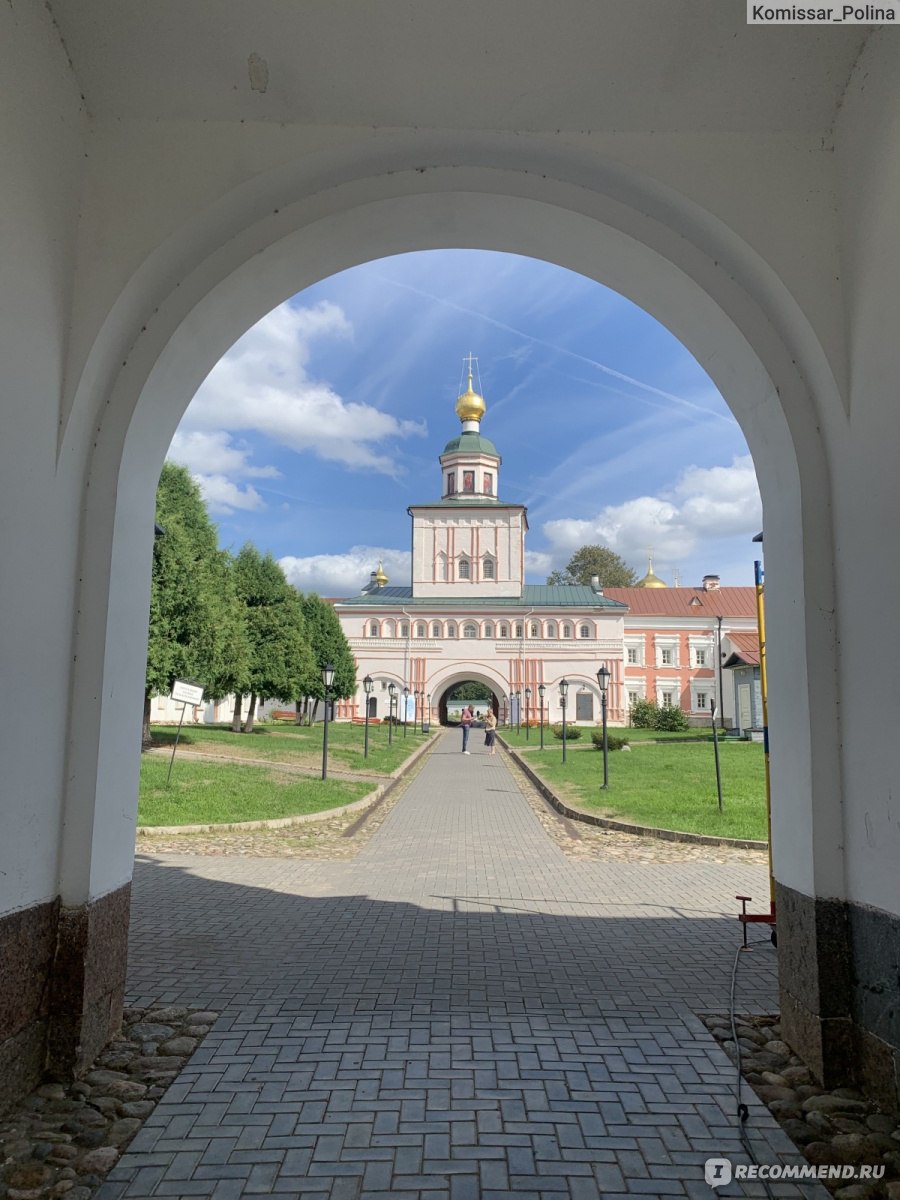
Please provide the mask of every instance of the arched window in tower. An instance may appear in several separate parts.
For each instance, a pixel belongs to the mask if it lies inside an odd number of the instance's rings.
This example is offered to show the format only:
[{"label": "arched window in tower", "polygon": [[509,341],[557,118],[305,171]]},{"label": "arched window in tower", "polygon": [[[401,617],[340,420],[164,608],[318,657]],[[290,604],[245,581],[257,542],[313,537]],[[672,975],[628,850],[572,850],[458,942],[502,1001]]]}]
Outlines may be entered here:
[{"label": "arched window in tower", "polygon": [[489,555],[485,555],[482,561],[482,578],[485,580],[494,580],[496,576],[494,559]]},{"label": "arched window in tower", "polygon": [[463,637],[466,639],[473,639],[477,638],[477,626],[473,623],[466,623],[463,628]]},{"label": "arched window in tower", "polygon": [[486,473],[483,476],[484,482],[483,490],[485,495],[493,495],[493,477],[492,473]]},{"label": "arched window in tower", "polygon": [[432,638],[441,638],[441,623],[436,621],[432,623]]},{"label": "arched window in tower", "polygon": [[463,557],[459,559],[458,566],[458,578],[463,579],[470,579],[471,573],[470,561],[467,558]]},{"label": "arched window in tower", "polygon": [[472,470],[463,470],[463,493],[475,493],[475,472]]},{"label": "arched window in tower", "polygon": [[416,638],[423,639],[427,637],[427,628],[425,622],[420,622],[416,624]]},{"label": "arched window in tower", "polygon": [[446,483],[446,495],[454,495],[456,492],[456,476],[454,471],[447,472]]},{"label": "arched window in tower", "polygon": [[436,576],[438,581],[447,581],[447,555],[442,551],[438,553],[436,560]]}]

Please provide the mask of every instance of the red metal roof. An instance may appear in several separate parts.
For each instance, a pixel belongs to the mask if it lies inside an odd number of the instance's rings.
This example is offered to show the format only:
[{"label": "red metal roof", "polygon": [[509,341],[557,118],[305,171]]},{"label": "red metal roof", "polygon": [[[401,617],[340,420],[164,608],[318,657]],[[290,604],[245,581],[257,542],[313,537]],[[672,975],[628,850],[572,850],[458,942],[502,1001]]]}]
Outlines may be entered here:
[{"label": "red metal roof", "polygon": [[728,632],[727,637],[733,648],[733,652],[723,665],[735,665],[733,660],[738,660],[749,665],[759,665],[761,660],[759,642],[757,634],[748,632]]},{"label": "red metal roof", "polygon": [[610,587],[603,589],[606,596],[628,605],[631,615],[638,616],[683,617],[732,617],[751,618],[756,616],[756,589],[752,586],[738,586],[706,591],[702,587],[690,588],[626,588]]}]

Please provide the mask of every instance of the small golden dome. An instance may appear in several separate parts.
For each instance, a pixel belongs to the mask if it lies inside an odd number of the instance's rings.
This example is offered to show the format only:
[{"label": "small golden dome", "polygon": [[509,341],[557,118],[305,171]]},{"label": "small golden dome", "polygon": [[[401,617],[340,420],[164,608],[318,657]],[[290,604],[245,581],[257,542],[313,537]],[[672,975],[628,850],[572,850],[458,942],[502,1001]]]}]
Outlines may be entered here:
[{"label": "small golden dome", "polygon": [[484,415],[486,408],[485,400],[473,390],[471,369],[468,376],[468,386],[466,392],[459,396],[456,403],[455,410],[461,421],[480,421]]},{"label": "small golden dome", "polygon": [[373,573],[374,580],[378,587],[382,587],[388,585],[389,579],[383,569],[382,561],[379,562],[377,571]]},{"label": "small golden dome", "polygon": [[635,586],[639,588],[666,588],[669,586],[653,572],[652,556],[648,556],[648,569],[647,573]]}]

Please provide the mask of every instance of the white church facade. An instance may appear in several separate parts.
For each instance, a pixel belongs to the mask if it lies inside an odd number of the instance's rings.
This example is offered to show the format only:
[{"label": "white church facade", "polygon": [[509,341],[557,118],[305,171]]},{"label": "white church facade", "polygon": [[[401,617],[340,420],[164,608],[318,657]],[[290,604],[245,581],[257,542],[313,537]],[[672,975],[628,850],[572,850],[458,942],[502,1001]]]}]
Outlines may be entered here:
[{"label": "white church facade", "polygon": [[357,694],[337,706],[336,719],[361,719],[366,711],[365,677],[372,679],[368,716],[380,719],[390,716],[392,683],[396,713],[411,720],[446,720],[448,695],[457,684],[476,680],[492,690],[499,720],[555,724],[562,720],[561,681],[567,681],[566,718],[583,725],[600,721],[601,705],[597,673],[602,666],[609,672],[608,717],[612,725],[626,724],[632,703],[643,698],[683,708],[696,720],[708,719],[715,702],[731,724],[734,711],[730,676],[723,681],[719,669],[730,630],[752,635],[756,627],[753,588],[720,588],[716,577],[707,576],[702,589],[668,589],[651,569],[636,588],[603,589],[595,579],[590,587],[525,584],[526,507],[500,500],[500,456],[494,444],[480,433],[486,403],[473,389],[470,371],[468,387],[455,404],[463,431],[446,445],[440,457],[441,492],[439,501],[411,505],[412,569],[410,586],[391,586],[380,565],[361,594],[334,603],[357,663]]}]

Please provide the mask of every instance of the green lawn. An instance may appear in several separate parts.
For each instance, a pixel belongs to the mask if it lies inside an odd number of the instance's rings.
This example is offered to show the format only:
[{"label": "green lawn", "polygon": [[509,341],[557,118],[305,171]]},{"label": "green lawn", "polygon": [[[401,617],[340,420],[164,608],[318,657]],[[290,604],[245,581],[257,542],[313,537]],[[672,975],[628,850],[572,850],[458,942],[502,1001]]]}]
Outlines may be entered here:
[{"label": "green lawn", "polygon": [[[640,728],[609,726],[607,735],[619,737],[626,736],[631,744],[654,742],[684,742],[711,741],[712,737],[710,727],[694,728],[678,732],[669,732]],[[503,737],[513,745],[526,747],[530,744],[540,741],[540,728],[532,728],[527,739],[525,729],[513,730],[503,727],[500,731]],[[545,724],[544,733],[545,745],[558,744],[551,727]],[[593,727],[579,726],[581,730],[581,738],[579,744],[588,744]]]},{"label": "green lawn", "polygon": [[372,786],[362,781],[321,780],[257,766],[179,759],[176,753],[170,788],[165,787],[169,755],[146,755],[142,756],[138,824],[149,826],[237,822],[309,814],[350,804],[372,790]]},{"label": "green lawn", "polygon": [[597,814],[655,827],[729,837],[766,840],[764,758],[761,744],[738,741],[720,742],[724,811],[718,813],[713,743],[642,745],[630,752],[614,751],[609,753],[609,791],[601,792],[603,756],[584,740],[567,745],[567,765],[562,764],[561,742],[545,738],[545,750],[541,752],[533,740],[525,753],[526,760],[560,797]]},{"label": "green lawn", "polygon": [[[234,734],[228,726],[194,725],[183,728],[178,746],[202,752],[261,759],[315,768],[321,768],[323,737],[322,723],[309,727],[280,722],[256,726],[251,734]],[[410,724],[404,739],[402,726],[394,727],[391,746],[388,742],[388,726],[369,726],[369,758],[364,758],[364,727],[345,723],[330,723],[328,765],[339,770],[374,775],[390,775],[412,752],[432,735],[417,733]],[[154,746],[172,745],[177,726],[152,725],[151,732]]]}]

